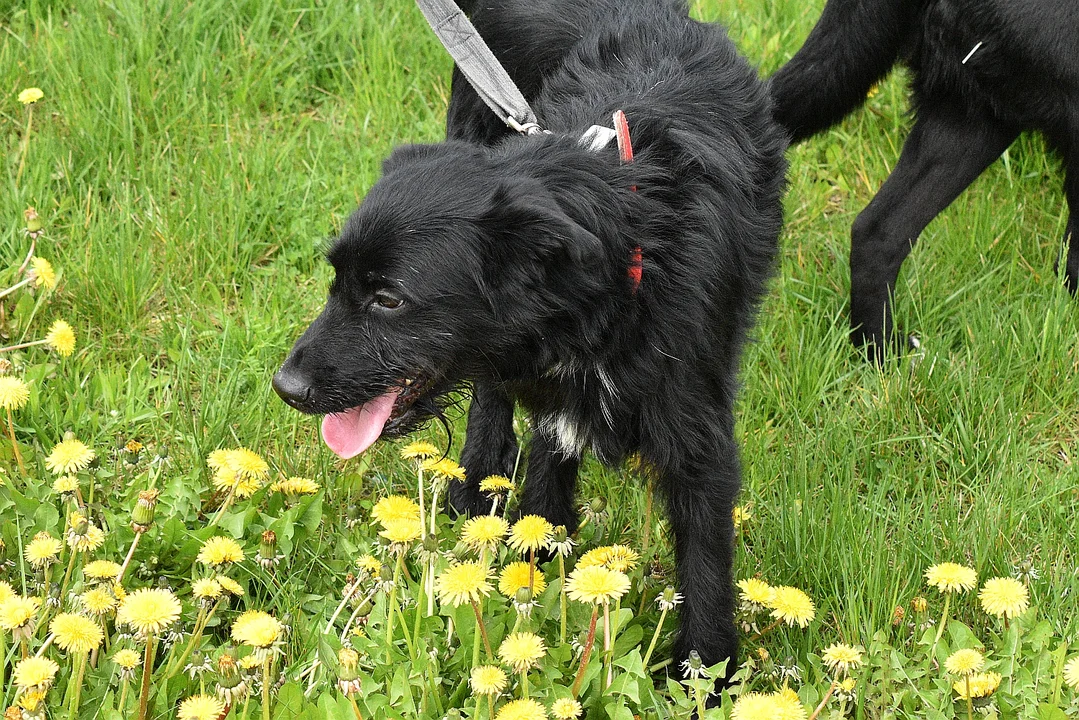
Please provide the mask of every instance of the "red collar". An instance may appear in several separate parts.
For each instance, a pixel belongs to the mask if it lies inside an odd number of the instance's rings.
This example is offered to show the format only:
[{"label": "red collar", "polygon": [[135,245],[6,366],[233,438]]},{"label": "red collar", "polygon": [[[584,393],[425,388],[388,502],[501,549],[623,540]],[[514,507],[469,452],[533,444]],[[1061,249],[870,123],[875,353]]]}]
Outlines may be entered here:
[{"label": "red collar", "polygon": [[[613,115],[613,120],[620,157],[622,163],[630,163],[633,159],[633,154],[628,123],[625,113],[621,110],[617,110]],[[629,265],[627,269],[627,275],[632,283],[632,291],[635,295],[641,283],[643,272],[643,260],[641,247],[637,244],[631,251]],[[637,185],[632,185],[630,190],[637,192]]]}]

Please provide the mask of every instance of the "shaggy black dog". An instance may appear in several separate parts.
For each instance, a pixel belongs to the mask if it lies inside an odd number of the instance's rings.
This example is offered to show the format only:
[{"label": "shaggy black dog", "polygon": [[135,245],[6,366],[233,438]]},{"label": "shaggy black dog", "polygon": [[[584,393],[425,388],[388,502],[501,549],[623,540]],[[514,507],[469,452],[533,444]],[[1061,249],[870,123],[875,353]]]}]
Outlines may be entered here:
[{"label": "shaggy black dog", "polygon": [[[732,509],[741,483],[733,413],[740,351],[772,269],[780,227],[785,143],[766,90],[718,26],[696,23],[676,0],[485,0],[472,18],[520,84],[549,134],[525,136],[507,133],[462,81],[454,86],[447,143],[399,148],[327,256],[336,273],[325,309],[297,343],[273,383],[281,398],[303,412],[325,414],[322,437],[343,458],[360,453],[380,437],[399,437],[438,411],[438,400],[454,387],[473,386],[463,461],[469,480],[453,488],[451,502],[461,512],[480,510],[479,481],[491,474],[511,475],[518,445],[511,425],[514,401],[528,409],[533,431],[520,510],[575,529],[574,483],[584,449],[613,465],[635,452],[651,467],[669,507],[683,602],[676,661],[697,650],[707,665],[736,656],[732,577]],[[627,114],[635,159],[623,164],[615,144],[588,150],[579,139],[593,124],[608,125],[617,109]]]},{"label": "shaggy black dog", "polygon": [[880,358],[892,337],[891,297],[901,265],[923,228],[992,163],[1023,130],[1040,130],[1064,157],[1066,197],[1072,212],[1064,236],[1071,239],[1062,273],[1070,291],[1079,290],[1079,242],[1075,216],[1079,205],[1079,1],[1070,0],[829,0],[819,21],[802,48],[770,81],[778,119],[798,141],[828,128],[863,103],[869,88],[901,60],[912,68],[916,121],[892,174],[852,227],[851,270],[851,308],[852,340],[867,344],[870,356]]}]

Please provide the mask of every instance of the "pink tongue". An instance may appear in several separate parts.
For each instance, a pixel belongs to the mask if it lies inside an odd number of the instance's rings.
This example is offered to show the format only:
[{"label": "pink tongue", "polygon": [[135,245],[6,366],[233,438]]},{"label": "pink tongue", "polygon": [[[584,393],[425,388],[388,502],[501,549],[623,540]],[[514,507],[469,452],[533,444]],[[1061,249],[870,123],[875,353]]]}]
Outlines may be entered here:
[{"label": "pink tongue", "polygon": [[339,413],[326,415],[322,423],[322,437],[329,448],[342,459],[349,459],[363,452],[377,440],[390,415],[399,391],[395,389],[364,404]]}]

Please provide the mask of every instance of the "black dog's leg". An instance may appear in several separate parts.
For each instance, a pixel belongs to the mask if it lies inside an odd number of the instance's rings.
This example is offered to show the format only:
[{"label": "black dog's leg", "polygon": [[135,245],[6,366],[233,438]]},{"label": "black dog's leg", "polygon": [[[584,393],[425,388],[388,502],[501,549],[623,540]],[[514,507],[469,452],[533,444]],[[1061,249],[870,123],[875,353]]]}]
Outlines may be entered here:
[{"label": "black dog's leg", "polygon": [[478,383],[474,387],[468,417],[465,442],[461,457],[461,463],[466,473],[466,481],[451,483],[449,490],[449,502],[451,509],[459,513],[471,515],[484,514],[490,511],[491,501],[479,491],[479,485],[482,480],[491,475],[511,476],[518,457],[518,444],[513,429],[514,402],[504,392],[488,384]]},{"label": "black dog's leg", "polygon": [[904,145],[897,165],[878,193],[852,225],[851,272],[851,316],[852,340],[858,345],[865,345],[868,357],[880,362],[887,353],[893,327],[891,300],[900,267],[922,230],[997,158],[1017,136],[1017,132],[986,121],[933,107],[922,107],[917,121]]},{"label": "black dog's leg", "polygon": [[708,454],[702,453],[700,448],[685,451],[686,455],[672,454],[681,464],[676,467],[657,468],[660,474],[660,487],[666,494],[675,544],[675,557],[680,591],[684,597],[680,615],[680,630],[673,653],[674,663],[682,663],[695,649],[706,667],[727,659],[726,674],[720,685],[725,685],[737,668],[738,637],[734,621],[734,590],[732,573],[734,529],[732,515],[740,484],[740,465],[736,446],[732,437],[726,433],[707,438]]},{"label": "black dog's leg", "polygon": [[768,82],[775,103],[773,116],[791,133],[793,142],[798,142],[831,126],[865,102],[868,89],[888,72],[897,59],[917,4],[903,0],[829,0],[818,22],[799,51]]},{"label": "black dog's leg", "polygon": [[1069,218],[1065,234],[1066,256],[1059,258],[1057,262],[1064,261],[1064,279],[1067,287],[1073,295],[1079,294],[1079,154],[1073,149],[1066,169],[1065,188],[1066,197],[1069,207]]},{"label": "black dog's leg", "polygon": [[521,515],[534,514],[544,517],[556,526],[564,525],[571,534],[577,527],[578,517],[574,502],[574,494],[579,462],[579,456],[565,454],[547,430],[538,422],[531,441],[526,479],[519,507]]}]

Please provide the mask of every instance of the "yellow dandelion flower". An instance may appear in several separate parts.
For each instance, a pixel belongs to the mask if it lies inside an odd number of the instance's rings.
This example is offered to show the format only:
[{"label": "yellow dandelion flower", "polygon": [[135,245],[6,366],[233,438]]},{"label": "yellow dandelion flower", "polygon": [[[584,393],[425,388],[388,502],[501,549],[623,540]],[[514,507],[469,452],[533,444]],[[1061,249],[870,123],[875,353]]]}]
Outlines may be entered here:
[{"label": "yellow dandelion flower", "polygon": [[289,477],[289,478],[275,482],[269,490],[279,492],[287,496],[313,495],[317,493],[320,488],[319,484],[307,478],[299,477]]},{"label": "yellow dandelion flower", "polygon": [[86,564],[83,568],[83,574],[85,578],[89,578],[98,581],[102,581],[106,580],[113,581],[118,577],[121,569],[120,565],[114,562],[106,560],[96,560]]},{"label": "yellow dandelion flower", "polygon": [[424,441],[417,441],[407,444],[400,452],[400,456],[404,459],[415,459],[426,460],[442,455],[434,444]]},{"label": "yellow dandelion flower", "polygon": [[576,567],[602,566],[609,569],[627,572],[637,566],[640,555],[625,545],[614,545],[597,547],[583,554],[578,561]]},{"label": "yellow dandelion flower", "polygon": [[[541,573],[537,571],[533,572],[529,562],[513,562],[506,565],[500,573],[498,587],[500,592],[508,598],[514,598],[518,590],[526,588],[531,590],[534,596],[542,593],[547,585]],[[531,576],[532,587],[529,586]]]},{"label": "yellow dandelion flower", "polygon": [[0,604],[0,630],[13,631],[25,626],[35,618],[42,602],[41,598],[16,595]]},{"label": "yellow dandelion flower", "polygon": [[66,540],[69,547],[76,552],[89,552],[94,550],[101,546],[105,540],[105,532],[95,525],[91,524],[87,524],[84,532],[78,532],[73,528],[69,530]]},{"label": "yellow dandelion flower", "polygon": [[221,584],[217,580],[210,578],[203,578],[192,583],[192,596],[201,600],[205,599],[212,600],[219,598],[223,591]]},{"label": "yellow dandelion flower", "polygon": [[861,649],[846,644],[836,643],[825,649],[821,656],[822,660],[829,669],[834,671],[838,670],[840,673],[844,673],[853,668],[860,666],[863,662]]},{"label": "yellow dandelion flower", "polygon": [[158,635],[178,620],[181,612],[181,604],[172,592],[166,589],[144,588],[135,591],[124,597],[117,611],[116,624],[121,625],[128,625],[140,635]]},{"label": "yellow dandelion flower", "polygon": [[75,438],[68,438],[57,444],[46,459],[46,467],[56,475],[73,474],[85,469],[93,460],[96,456],[96,452]]},{"label": "yellow dandelion flower", "polygon": [[50,623],[49,630],[55,637],[55,644],[63,650],[73,653],[87,653],[99,646],[103,639],[103,633],[98,623],[88,617],[74,613],[60,613]]},{"label": "yellow dandelion flower", "polygon": [[357,567],[363,569],[370,575],[376,575],[381,571],[382,563],[372,555],[368,554],[360,557],[356,562]]},{"label": "yellow dandelion flower", "polygon": [[479,487],[480,491],[489,494],[498,494],[512,492],[516,485],[509,479],[504,476],[498,475],[491,475],[481,481]]},{"label": "yellow dandelion flower", "polygon": [[371,515],[374,519],[385,527],[390,522],[396,520],[419,520],[420,510],[416,502],[402,495],[391,495],[382,498],[372,507]]},{"label": "yellow dandelion flower", "polygon": [[223,591],[233,596],[240,597],[245,594],[243,587],[236,581],[224,575],[218,575],[214,578],[221,587]]},{"label": "yellow dandelion flower", "polygon": [[418,516],[417,518],[406,518],[390,520],[384,523],[384,528],[379,535],[388,539],[391,543],[400,544],[411,542],[419,538],[422,530]]},{"label": "yellow dandelion flower", "polygon": [[62,548],[62,544],[60,540],[53,537],[46,531],[41,531],[24,547],[24,556],[26,561],[39,568],[50,564],[55,561]]},{"label": "yellow dandelion flower", "polygon": [[91,589],[79,596],[79,601],[82,607],[89,613],[96,616],[105,615],[109,613],[115,609],[120,601],[108,590],[99,586]]},{"label": "yellow dandelion flower", "polygon": [[771,603],[767,606],[772,609],[770,615],[791,625],[797,625],[802,628],[806,628],[815,615],[815,607],[808,595],[799,589],[787,586],[776,587]]},{"label": "yellow dandelion flower", "polygon": [[225,566],[240,562],[244,559],[244,551],[238,542],[232,538],[225,536],[216,536],[208,539],[202,546],[196,558],[198,562],[213,567]]},{"label": "yellow dandelion flower", "polygon": [[998,617],[1013,618],[1025,612],[1029,606],[1029,596],[1026,586],[1020,581],[1010,578],[993,578],[986,581],[978,596],[981,604],[986,613]]},{"label": "yellow dandelion flower", "polygon": [[608,602],[622,597],[630,589],[630,582],[628,576],[619,571],[600,566],[589,566],[582,568],[576,568],[570,574],[567,580],[566,589],[570,598],[582,602],[596,604]]},{"label": "yellow dandelion flower", "polygon": [[558,720],[575,720],[581,716],[583,709],[580,702],[572,698],[566,697],[555,700],[551,707],[551,714]]},{"label": "yellow dandelion flower", "polygon": [[207,459],[207,464],[213,471],[212,483],[217,491],[225,493],[232,493],[241,499],[250,497],[261,487],[264,480],[269,477],[269,466],[258,454],[244,447],[233,449],[221,449],[211,452]]},{"label": "yellow dandelion flower", "polygon": [[491,586],[488,580],[488,569],[476,562],[465,562],[450,567],[441,573],[436,580],[435,589],[441,602],[447,602],[456,607],[467,602],[478,601],[481,596],[487,596],[491,590]]},{"label": "yellow dandelion flower", "polygon": [[495,720],[547,720],[547,714],[545,708],[538,701],[530,699],[521,699],[508,702],[499,709]]},{"label": "yellow dandelion flower", "polygon": [[180,703],[177,715],[178,720],[216,720],[224,713],[225,707],[221,700],[212,695],[196,694],[185,699]]},{"label": "yellow dandelion flower", "polygon": [[509,523],[500,516],[483,515],[471,518],[463,524],[461,532],[461,541],[468,547],[474,550],[492,549],[499,544],[509,531]]},{"label": "yellow dandelion flower", "polygon": [[500,693],[506,688],[508,681],[506,674],[501,668],[493,665],[484,665],[475,667],[471,670],[469,683],[475,695],[496,695]]},{"label": "yellow dandelion flower", "polygon": [[604,566],[608,550],[607,546],[601,546],[587,551],[581,555],[578,559],[575,567],[579,569],[587,567],[600,567]]},{"label": "yellow dandelion flower", "polygon": [[76,344],[76,337],[73,329],[71,325],[62,319],[58,319],[52,323],[46,335],[45,340],[47,344],[63,357],[69,357],[74,351]]},{"label": "yellow dandelion flower", "polygon": [[245,447],[240,447],[231,452],[231,463],[236,473],[245,478],[263,480],[269,477],[269,466],[260,455]]},{"label": "yellow dandelion flower", "polygon": [[443,458],[439,460],[427,460],[422,463],[422,469],[437,477],[446,479],[465,480],[465,470],[456,462],[448,458]]},{"label": "yellow dandelion flower", "polygon": [[30,105],[39,101],[44,97],[44,93],[40,88],[34,87],[30,87],[21,91],[18,96],[18,101],[25,105]]},{"label": "yellow dandelion flower", "polygon": [[232,639],[238,643],[249,645],[256,648],[267,648],[280,640],[283,634],[284,628],[282,624],[272,616],[262,611],[250,610],[245,612],[234,621],[231,632]]},{"label": "yellow dandelion flower", "polygon": [[16,594],[12,586],[7,581],[0,581],[0,604],[16,596]]},{"label": "yellow dandelion flower", "polygon": [[976,672],[981,669],[984,663],[984,656],[976,650],[970,649],[960,649],[950,655],[945,662],[945,669],[950,673],[958,675],[968,675]]},{"label": "yellow dandelion flower", "polygon": [[751,692],[740,695],[735,702],[730,715],[731,720],[774,720],[780,716],[775,696],[755,692]]},{"label": "yellow dandelion flower", "polygon": [[31,260],[31,273],[34,279],[34,285],[39,288],[43,287],[47,290],[52,290],[56,284],[56,273],[51,263],[47,259],[35,256]]},{"label": "yellow dandelion flower", "polygon": [[15,666],[12,678],[14,684],[24,691],[33,688],[47,688],[51,686],[59,669],[58,664],[49,658],[32,656],[18,662]]},{"label": "yellow dandelion flower", "polygon": [[251,654],[243,657],[239,661],[240,667],[245,670],[250,670],[259,668],[263,664],[263,659],[257,654]]},{"label": "yellow dandelion flower", "polygon": [[752,512],[748,506],[734,506],[732,513],[732,518],[734,526],[736,529],[747,522],[752,518]]},{"label": "yellow dandelion flower", "polygon": [[59,494],[75,493],[79,488],[79,482],[77,477],[73,475],[64,475],[59,477],[53,482],[52,487],[53,491]]},{"label": "yellow dandelion flower", "polygon": [[551,523],[544,518],[536,515],[525,515],[512,526],[508,543],[512,548],[521,552],[538,550],[547,547],[553,538],[554,529]]},{"label": "yellow dandelion flower", "polygon": [[0,377],[0,408],[7,410],[17,410],[22,408],[28,402],[29,396],[29,388],[24,381],[16,377],[8,375],[4,375]]},{"label": "yellow dandelion flower", "polygon": [[125,648],[116,652],[112,657],[112,661],[125,670],[129,670],[133,669],[139,665],[141,661],[141,655],[133,649]]},{"label": "yellow dandelion flower", "polygon": [[784,688],[772,694],[773,701],[776,709],[775,720],[806,720],[806,714],[805,709],[797,694],[789,686]]},{"label": "yellow dandelion flower", "polygon": [[943,593],[951,593],[973,589],[977,583],[976,573],[972,568],[954,563],[946,562],[928,568],[925,575],[928,584]]},{"label": "yellow dandelion flower", "polygon": [[775,595],[775,589],[767,583],[757,578],[749,578],[738,581],[736,584],[740,591],[740,597],[744,602],[756,605],[767,607],[771,605]]},{"label": "yellow dandelion flower", "polygon": [[498,655],[501,660],[519,673],[526,672],[531,668],[536,666],[546,653],[546,647],[542,638],[530,632],[516,632],[506,636],[498,650]]},{"label": "yellow dandelion flower", "polygon": [[[999,686],[1002,679],[1001,674],[994,672],[976,673],[969,676],[970,699],[987,697],[993,694]],[[953,688],[961,700],[968,700],[967,689],[967,679],[953,683]]]},{"label": "yellow dandelion flower", "polygon": [[1063,676],[1066,683],[1075,690],[1079,690],[1079,656],[1068,661],[1064,667],[1064,671]]}]

